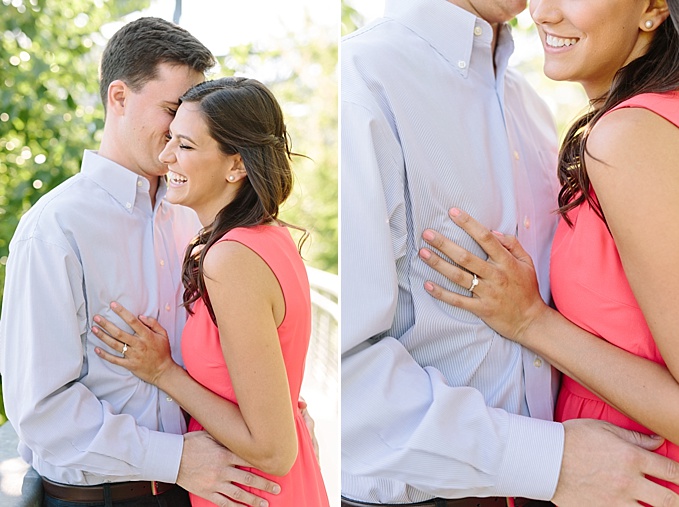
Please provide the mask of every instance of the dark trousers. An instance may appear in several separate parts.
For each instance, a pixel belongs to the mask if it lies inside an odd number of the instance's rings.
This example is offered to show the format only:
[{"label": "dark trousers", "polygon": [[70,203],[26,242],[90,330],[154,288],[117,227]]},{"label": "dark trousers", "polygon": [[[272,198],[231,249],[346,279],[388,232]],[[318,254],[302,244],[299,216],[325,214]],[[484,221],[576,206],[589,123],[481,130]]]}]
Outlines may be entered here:
[{"label": "dark trousers", "polygon": [[180,487],[176,487],[160,495],[155,496],[151,495],[146,496],[124,501],[114,502],[110,498],[105,498],[104,502],[97,502],[93,503],[83,502],[74,502],[56,499],[44,494],[42,506],[45,507],[190,507],[190,502],[188,493]]}]

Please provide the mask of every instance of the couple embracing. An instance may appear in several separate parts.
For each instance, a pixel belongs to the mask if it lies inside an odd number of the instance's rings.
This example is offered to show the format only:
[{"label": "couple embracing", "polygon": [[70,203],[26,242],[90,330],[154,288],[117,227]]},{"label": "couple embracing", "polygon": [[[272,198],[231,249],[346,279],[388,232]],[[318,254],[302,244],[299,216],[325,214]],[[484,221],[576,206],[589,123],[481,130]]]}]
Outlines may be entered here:
[{"label": "couple embracing", "polygon": [[547,77],[581,83],[592,107],[569,128],[557,157],[556,137],[549,111],[519,74],[507,66],[513,43],[508,22],[527,6],[523,0],[388,0],[384,17],[344,38],[342,52],[342,505],[490,506],[555,504],[565,506],[679,505],[679,455],[679,349],[677,342],[679,212],[679,3],[675,0],[531,0],[529,7],[543,44]]}]

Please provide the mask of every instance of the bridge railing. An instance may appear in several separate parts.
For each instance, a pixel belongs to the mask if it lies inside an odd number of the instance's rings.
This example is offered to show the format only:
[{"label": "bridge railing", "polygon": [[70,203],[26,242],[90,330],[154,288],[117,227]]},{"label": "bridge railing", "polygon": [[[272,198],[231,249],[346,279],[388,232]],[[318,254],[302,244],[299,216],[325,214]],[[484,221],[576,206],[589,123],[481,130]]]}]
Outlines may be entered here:
[{"label": "bridge railing", "polygon": [[312,315],[312,334],[306,364],[305,375],[302,387],[302,395],[308,403],[310,413],[315,421],[315,432],[320,446],[320,464],[331,507],[340,507],[340,447],[339,437],[340,433],[339,400],[339,354],[338,350],[339,330],[339,279],[337,275],[307,267],[311,289]]}]

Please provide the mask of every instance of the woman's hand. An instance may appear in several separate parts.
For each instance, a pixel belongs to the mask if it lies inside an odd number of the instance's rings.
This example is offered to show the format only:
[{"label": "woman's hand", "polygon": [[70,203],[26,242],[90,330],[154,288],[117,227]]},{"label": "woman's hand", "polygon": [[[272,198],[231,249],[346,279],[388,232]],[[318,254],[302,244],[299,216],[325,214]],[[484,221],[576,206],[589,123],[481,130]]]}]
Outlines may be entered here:
[{"label": "woman's hand", "polygon": [[95,326],[91,329],[97,337],[115,350],[121,353],[121,356],[114,355],[96,347],[95,352],[104,359],[114,364],[124,367],[143,380],[160,387],[161,378],[168,372],[174,368],[180,368],[172,358],[167,333],[163,327],[153,318],[142,316],[138,318],[119,304],[113,302],[110,307],[135,331],[134,335],[127,333],[97,314],[93,319],[99,327]]},{"label": "woman's hand", "polygon": [[488,255],[488,260],[484,261],[433,230],[424,230],[423,239],[458,265],[451,264],[427,248],[420,249],[419,256],[430,266],[455,283],[471,291],[471,297],[449,291],[430,281],[424,284],[425,289],[434,297],[448,304],[465,309],[475,314],[500,334],[522,344],[522,336],[531,323],[548,309],[540,295],[533,262],[516,238],[488,230],[465,212],[452,208],[449,213],[451,219],[474,239]]}]

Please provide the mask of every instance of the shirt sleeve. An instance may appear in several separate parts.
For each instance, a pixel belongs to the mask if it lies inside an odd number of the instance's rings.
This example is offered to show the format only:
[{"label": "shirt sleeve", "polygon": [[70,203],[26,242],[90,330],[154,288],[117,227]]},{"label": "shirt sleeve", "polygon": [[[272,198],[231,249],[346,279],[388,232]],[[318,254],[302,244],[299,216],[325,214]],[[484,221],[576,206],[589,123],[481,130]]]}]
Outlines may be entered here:
[{"label": "shirt sleeve", "polygon": [[34,457],[48,469],[68,469],[73,484],[87,484],[89,474],[109,476],[111,481],[128,480],[155,480],[172,483],[176,481],[183,445],[183,436],[163,433],[139,426],[132,415],[115,413],[110,404],[97,398],[81,381],[87,374],[89,367],[86,354],[88,325],[85,304],[83,273],[75,251],[69,248],[33,237],[13,242],[8,262],[0,331],[0,363],[6,412],[20,439],[30,450]]},{"label": "shirt sleeve", "polygon": [[481,392],[469,387],[450,387],[439,371],[432,367],[422,368],[396,338],[385,335],[394,318],[399,286],[396,265],[403,260],[407,222],[403,208],[406,194],[402,155],[397,136],[379,105],[344,101],[342,105],[341,242],[342,290],[342,470],[350,476],[382,478],[408,484],[433,496],[456,498],[471,496],[519,496],[548,500],[553,496],[559,476],[564,437],[561,424],[511,414],[487,406]]}]

